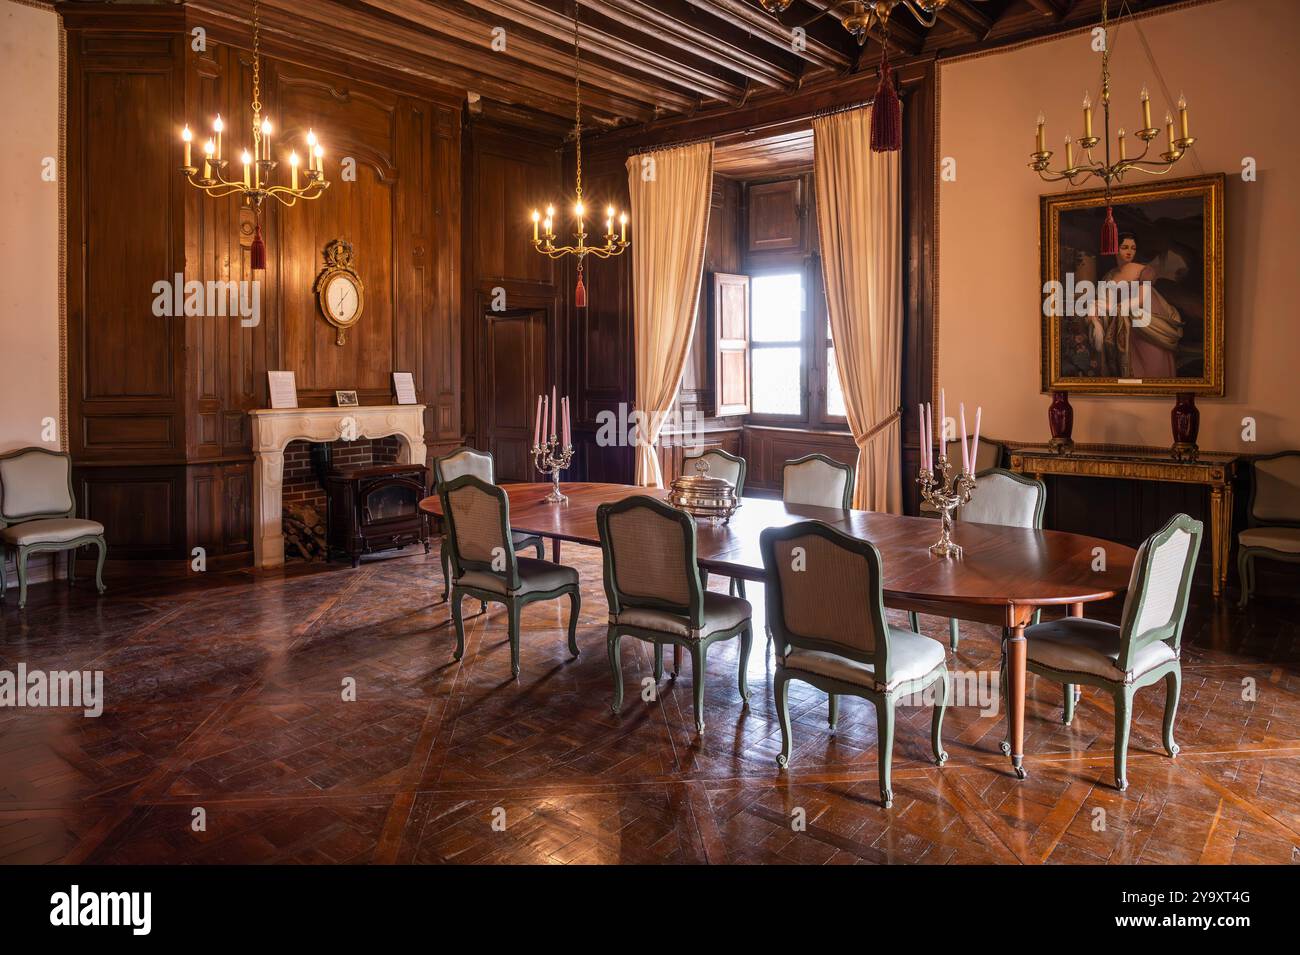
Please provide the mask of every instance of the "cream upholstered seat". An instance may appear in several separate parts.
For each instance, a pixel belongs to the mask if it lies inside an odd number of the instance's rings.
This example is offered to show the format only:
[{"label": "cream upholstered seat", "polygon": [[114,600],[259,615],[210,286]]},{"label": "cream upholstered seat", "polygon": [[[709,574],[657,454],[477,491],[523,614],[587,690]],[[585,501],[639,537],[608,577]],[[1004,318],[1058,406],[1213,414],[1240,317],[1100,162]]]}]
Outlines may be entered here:
[{"label": "cream upholstered seat", "polygon": [[1089,684],[1104,688],[1113,695],[1115,727],[1114,760],[1116,784],[1121,791],[1127,787],[1126,763],[1133,696],[1138,689],[1164,680],[1167,686],[1163,733],[1165,749],[1172,758],[1179,751],[1172,734],[1181,682],[1180,642],[1203,525],[1181,513],[1143,543],[1137,553],[1119,626],[1080,617],[1066,617],[1026,628],[1027,670],[1064,686],[1064,724],[1071,723],[1076,703],[1075,684]]},{"label": "cream upholstered seat", "polygon": [[1142,646],[1130,659],[1127,670],[1120,670],[1118,662],[1123,641],[1120,627],[1103,621],[1080,618],[1064,618],[1036,626],[1027,649],[1029,661],[1063,672],[1089,674],[1129,684],[1158,665],[1177,659],[1177,655],[1169,644],[1159,641]]},{"label": "cream upholstered seat", "polygon": [[783,467],[783,481],[782,500],[786,503],[844,509],[849,509],[852,503],[854,480],[854,470],[852,466],[838,462],[822,454],[811,454],[786,462]]},{"label": "cream upholstered seat", "polygon": [[859,697],[873,702],[877,714],[879,783],[882,803],[887,809],[892,803],[891,768],[896,703],[900,698],[939,686],[932,719],[932,745],[937,765],[948,758],[939,740],[948,691],[946,652],[940,641],[885,624],[880,553],[870,542],[850,537],[823,522],[807,521],[762,531],[760,541],[765,571],[767,625],[775,640],[778,664],[774,679],[777,715],[782,729],[782,746],[777,765],[787,768],[793,747],[787,685],[794,679],[829,693],[829,725],[835,729],[840,694]]},{"label": "cream upholstered seat", "polygon": [[0,540],[15,547],[40,543],[65,543],[81,537],[92,536],[101,536],[105,533],[103,525],[95,521],[72,518],[54,518],[29,521],[0,530]]},{"label": "cream upholstered seat", "polygon": [[[439,485],[465,475],[472,475],[489,484],[494,484],[494,459],[491,453],[463,446],[435,460],[434,467],[435,493]],[[511,531],[512,546],[515,551],[532,549],[537,560],[544,558],[544,547],[541,538],[535,535]],[[445,534],[441,546],[440,561],[444,579],[443,601],[447,600],[450,583],[450,553]]]},{"label": "cream upholstered seat", "polygon": [[528,603],[568,596],[570,600],[568,639],[571,655],[577,657],[576,628],[580,607],[579,577],[575,569],[538,560],[517,557],[511,544],[509,500],[504,490],[470,473],[439,484],[438,491],[446,524],[452,576],[450,600],[457,639],[455,659],[462,659],[464,648],[462,602],[466,595],[507,605],[512,674],[517,678],[520,671],[520,619],[522,608]]},{"label": "cream upholstered seat", "polygon": [[708,648],[715,642],[740,636],[741,642],[738,683],[742,700],[749,700],[746,673],[752,640],[751,607],[745,599],[705,591],[698,566],[695,522],[689,514],[648,495],[633,494],[620,501],[602,504],[596,511],[604,564],[604,585],[609,608],[607,646],[614,684],[613,713],[620,713],[624,697],[619,641],[628,635],[653,644],[655,681],[662,679],[664,644],[683,646],[691,653],[696,731],[704,731],[704,691]]},{"label": "cream upholstered seat", "polygon": [[818,674],[884,692],[905,682],[921,678],[945,662],[945,654],[942,645],[934,639],[895,627],[889,627],[890,652],[893,664],[890,683],[882,684],[875,679],[874,664],[856,661],[828,651],[792,649],[784,658],[785,668]]},{"label": "cream upholstered seat", "polygon": [[1286,451],[1255,459],[1252,465],[1253,480],[1248,513],[1249,527],[1238,534],[1238,568],[1241,581],[1241,607],[1248,603],[1255,581],[1254,565],[1257,558],[1289,562],[1300,562],[1300,451]]},{"label": "cream upholstered seat", "polygon": [[[1041,481],[998,468],[992,468],[979,474],[976,488],[970,501],[958,508],[955,514],[959,521],[1017,527],[1041,529],[1046,499],[1046,485]],[[950,647],[955,653],[961,636],[957,618],[949,618]],[[916,614],[911,613],[913,629],[919,629]],[[1008,633],[1004,628],[1003,634],[1004,648]],[[1004,687],[1005,683],[1005,655],[1003,659]],[[1038,623],[1039,616],[1036,612],[1033,622]]]},{"label": "cream upholstered seat", "polygon": [[15,550],[19,582],[19,608],[25,608],[27,593],[27,565],[31,553],[67,552],[69,584],[75,583],[76,548],[93,543],[98,549],[96,584],[99,594],[104,592],[102,572],[107,549],[104,526],[96,521],[76,518],[71,479],[70,458],[65,454],[35,446],[0,455],[0,600],[4,599],[6,586],[4,566],[8,551]]}]

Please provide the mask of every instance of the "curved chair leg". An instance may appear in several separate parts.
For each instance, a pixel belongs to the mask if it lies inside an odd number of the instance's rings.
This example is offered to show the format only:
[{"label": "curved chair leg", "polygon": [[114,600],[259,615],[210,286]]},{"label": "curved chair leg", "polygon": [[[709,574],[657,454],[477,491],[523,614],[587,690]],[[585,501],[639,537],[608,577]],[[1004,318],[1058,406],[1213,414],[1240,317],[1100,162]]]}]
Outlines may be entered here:
[{"label": "curved chair leg", "polygon": [[788,688],[789,678],[784,670],[778,670],[775,678],[774,691],[776,710],[782,734],[782,747],[777,759],[778,766],[783,769],[787,768],[792,747],[792,734],[788,706]]},{"label": "curved chair leg", "polygon": [[621,670],[620,652],[619,648],[621,637],[616,627],[610,626],[607,632],[607,653],[613,677],[614,687],[614,695],[612,707],[612,712],[616,715],[620,713],[623,701],[623,680]]},{"label": "curved chair leg", "polygon": [[936,765],[941,766],[947,761],[948,755],[943,748],[941,740],[942,725],[947,705],[949,690],[949,675],[946,669],[938,682],[939,687],[937,698],[934,704],[932,716],[932,747]]},{"label": "curved chair leg", "polygon": [[1063,684],[1063,712],[1062,721],[1063,725],[1069,726],[1072,722],[1074,715],[1076,699],[1076,689],[1075,685],[1067,684]]},{"label": "curved chair leg", "polygon": [[656,683],[661,682],[663,675],[663,659],[664,647],[662,643],[655,642],[654,647],[654,676]]},{"label": "curved chair leg", "polygon": [[747,597],[746,592],[745,580],[741,578],[730,578],[729,585],[729,594],[732,596],[738,596],[744,599]]},{"label": "curved chair leg", "polygon": [[960,636],[959,625],[959,621],[955,618],[949,618],[949,624],[950,646],[951,650],[955,653],[958,648]]},{"label": "curved chair leg", "polygon": [[833,693],[829,695],[828,706],[828,727],[830,731],[834,732],[837,726],[839,711],[839,696]]},{"label": "curved chair leg", "polygon": [[450,589],[450,556],[447,543],[447,538],[443,537],[440,549],[440,561],[443,577],[443,590],[441,598],[439,602],[445,603],[447,601]]},{"label": "curved chair leg", "polygon": [[691,647],[695,726],[697,734],[702,734],[705,728],[704,717],[704,697],[706,670],[706,656],[707,648],[699,641],[695,641]]},{"label": "curved chair leg", "polygon": [[741,648],[738,677],[739,692],[742,700],[746,702],[751,698],[747,683],[747,672],[752,644],[752,625],[741,632]]},{"label": "curved chair leg", "polygon": [[544,560],[544,544],[539,538],[536,543],[532,546],[535,553],[535,559],[540,560]]},{"label": "curved chair leg", "polygon": [[579,648],[576,641],[576,632],[581,606],[580,590],[576,587],[570,594],[570,609],[568,631],[568,644],[572,658],[577,658],[579,654]]},{"label": "curved chair leg", "polygon": [[28,554],[26,548],[19,547],[17,554],[17,570],[19,582],[19,610],[25,608],[27,592],[27,566]]},{"label": "curved chair leg", "polygon": [[1176,664],[1175,669],[1165,676],[1166,694],[1165,712],[1163,722],[1163,737],[1164,745],[1169,756],[1173,759],[1179,753],[1179,747],[1173,738],[1173,728],[1180,696],[1181,684],[1181,668]]},{"label": "curved chair leg", "polygon": [[908,612],[909,627],[913,632],[920,633],[919,624],[919,616],[917,612],[913,611]]},{"label": "curved chair leg", "polygon": [[1238,606],[1242,609],[1246,607],[1250,598],[1249,566],[1252,559],[1246,547],[1239,547],[1238,566],[1241,594]]},{"label": "curved chair leg", "polygon": [[97,592],[101,595],[105,593],[106,588],[103,582],[103,569],[106,557],[107,548],[106,543],[103,539],[98,539],[96,543],[98,550],[96,569],[96,584]]},{"label": "curved chair leg", "polygon": [[1131,712],[1133,692],[1130,688],[1122,687],[1116,689],[1114,697],[1115,717],[1114,768],[1117,789],[1121,792],[1127,790],[1128,782],[1126,774],[1127,753],[1131,724]]},{"label": "curved chair leg", "polygon": [[882,806],[887,809],[892,806],[892,781],[891,777],[892,755],[895,725],[895,716],[894,701],[886,695],[876,699],[876,707],[878,718],[878,771]]},{"label": "curved chair leg", "polygon": [[67,550],[67,566],[68,584],[70,588],[75,585],[76,571],[76,557],[78,548],[74,547]]},{"label": "curved chair leg", "polygon": [[453,655],[455,660],[459,661],[463,658],[464,648],[463,603],[464,593],[453,592],[451,596],[451,603],[452,617],[457,640],[456,648]]},{"label": "curved chair leg", "polygon": [[512,676],[517,679],[520,672],[520,638],[522,606],[516,600],[510,600],[507,606],[508,613]]}]

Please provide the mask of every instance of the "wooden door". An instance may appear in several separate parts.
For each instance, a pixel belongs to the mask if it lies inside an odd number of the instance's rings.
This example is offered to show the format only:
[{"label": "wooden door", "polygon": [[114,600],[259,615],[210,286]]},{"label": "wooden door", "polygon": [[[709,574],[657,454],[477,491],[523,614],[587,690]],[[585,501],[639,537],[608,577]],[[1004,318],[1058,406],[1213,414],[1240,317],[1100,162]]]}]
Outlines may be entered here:
[{"label": "wooden door", "polygon": [[529,451],[532,443],[536,398],[548,380],[546,338],[547,314],[544,309],[486,312],[484,323],[485,333],[480,406],[483,410],[482,447],[494,454],[497,481],[535,481],[541,479],[533,467]]}]

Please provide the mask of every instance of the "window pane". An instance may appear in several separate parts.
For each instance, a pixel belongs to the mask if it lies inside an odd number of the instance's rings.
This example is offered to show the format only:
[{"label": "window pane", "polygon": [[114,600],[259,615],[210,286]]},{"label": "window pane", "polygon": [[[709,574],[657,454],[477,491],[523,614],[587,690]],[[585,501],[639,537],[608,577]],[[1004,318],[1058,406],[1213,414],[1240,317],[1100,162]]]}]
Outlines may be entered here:
[{"label": "window pane", "polygon": [[803,339],[802,327],[803,293],[801,272],[754,276],[752,280],[751,293],[752,340],[758,342],[797,342]]},{"label": "window pane", "polygon": [[827,349],[826,413],[829,416],[846,416],[846,409],[835,356],[835,351],[832,347]]},{"label": "window pane", "polygon": [[754,348],[751,353],[752,369],[752,408],[755,413],[764,414],[798,415],[802,413],[801,375],[802,349],[798,347]]}]

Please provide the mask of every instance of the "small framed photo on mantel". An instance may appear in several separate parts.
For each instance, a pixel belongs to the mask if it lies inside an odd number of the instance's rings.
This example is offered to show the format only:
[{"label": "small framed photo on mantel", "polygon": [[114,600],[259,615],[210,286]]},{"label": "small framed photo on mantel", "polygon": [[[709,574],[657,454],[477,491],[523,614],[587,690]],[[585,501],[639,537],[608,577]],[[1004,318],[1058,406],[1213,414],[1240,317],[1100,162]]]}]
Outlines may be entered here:
[{"label": "small framed photo on mantel", "polygon": [[417,403],[417,398],[413,380],[413,374],[409,372],[392,372],[394,392],[398,405],[413,405]]},{"label": "small framed photo on mantel", "polygon": [[335,390],[336,407],[355,407],[359,406],[358,393],[354,390]]},{"label": "small framed photo on mantel", "polygon": [[293,409],[298,407],[295,376],[294,371],[268,371],[269,394],[270,408],[275,409]]}]

